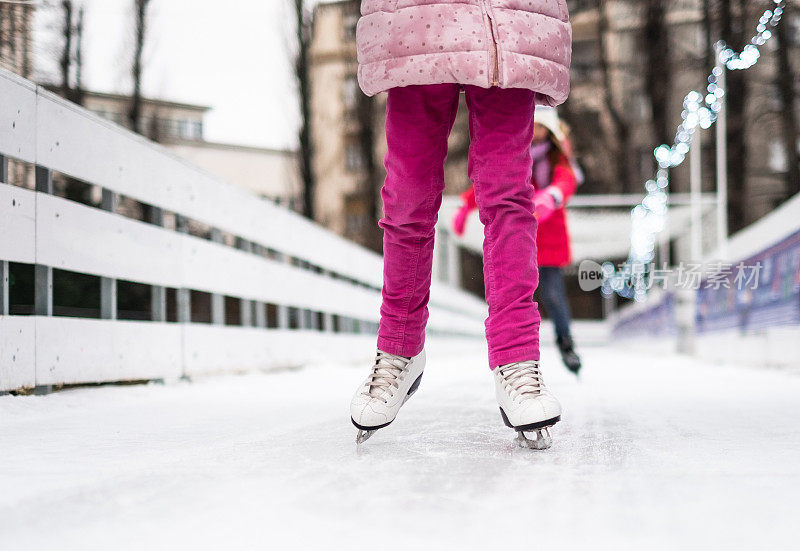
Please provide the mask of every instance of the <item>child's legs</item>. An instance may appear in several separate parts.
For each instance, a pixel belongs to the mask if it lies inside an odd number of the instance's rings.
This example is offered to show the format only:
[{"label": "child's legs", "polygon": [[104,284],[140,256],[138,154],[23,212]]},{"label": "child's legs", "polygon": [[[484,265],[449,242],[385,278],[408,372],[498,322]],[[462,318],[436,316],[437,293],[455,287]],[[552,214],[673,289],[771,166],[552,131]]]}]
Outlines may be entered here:
[{"label": "child's legs", "polygon": [[566,293],[564,282],[563,270],[558,267],[539,267],[539,274],[540,278],[539,287],[541,298],[545,305],[548,313],[553,320],[557,337],[566,337],[570,336],[570,319],[571,317],[569,303]]},{"label": "child's legs", "polygon": [[467,86],[466,97],[470,112],[470,134],[469,173],[475,189],[480,218],[485,227],[484,254],[484,270],[486,294],[489,310],[486,326],[490,367],[526,360],[538,360],[540,315],[533,297],[538,281],[536,261],[536,224],[532,199],[534,191],[531,182],[532,163],[530,152],[533,133],[534,93],[523,89],[480,88]]},{"label": "child's legs", "polygon": [[435,225],[444,187],[444,162],[447,151],[447,141],[458,107],[459,87],[452,84],[392,88],[388,94],[386,117],[386,132],[388,149],[385,160],[387,175],[381,194],[384,206],[384,218],[379,222],[384,231],[384,276],[380,326],[377,347],[384,352],[412,357],[423,349],[431,276]]}]

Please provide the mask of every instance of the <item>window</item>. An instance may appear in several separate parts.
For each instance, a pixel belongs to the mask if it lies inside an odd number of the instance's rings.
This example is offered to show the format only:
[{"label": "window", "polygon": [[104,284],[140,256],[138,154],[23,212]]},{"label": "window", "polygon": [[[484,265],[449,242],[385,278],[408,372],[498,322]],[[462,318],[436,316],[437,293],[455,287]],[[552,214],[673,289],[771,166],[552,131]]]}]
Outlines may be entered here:
[{"label": "window", "polygon": [[778,140],[773,140],[769,143],[768,158],[768,166],[771,171],[775,173],[783,173],[787,171],[789,163],[785,148],[782,142]]},{"label": "window", "polygon": [[793,15],[790,20],[788,26],[787,32],[789,45],[794,46],[800,45],[800,16],[796,15]]},{"label": "window", "polygon": [[202,121],[193,121],[192,124],[192,138],[196,140],[203,140],[203,125]]},{"label": "window", "polygon": [[343,21],[344,29],[344,33],[343,37],[345,41],[350,42],[354,41],[356,38],[356,32],[357,24],[359,17],[359,13],[357,12],[355,13],[348,13],[344,15]]},{"label": "window", "polygon": [[105,119],[120,125],[124,124],[125,122],[123,115],[121,113],[106,111],[102,110],[94,110],[93,112],[97,115]]},{"label": "window", "polygon": [[351,142],[347,144],[346,149],[345,166],[348,171],[355,172],[361,170],[363,167],[363,158],[360,146],[360,144],[356,142]]},{"label": "window", "polygon": [[645,149],[639,151],[640,161],[640,175],[649,175],[653,173],[654,167],[654,160],[652,151],[649,149]]},{"label": "window", "polygon": [[174,136],[178,135],[176,124],[176,121],[169,119],[158,119],[158,128],[159,132],[164,136]]},{"label": "window", "polygon": [[368,198],[360,193],[353,193],[345,196],[344,212],[345,214],[345,235],[350,236],[358,236],[363,234],[369,222]]},{"label": "window", "polygon": [[596,4],[591,0],[568,0],[568,6],[571,13],[592,9],[596,7]]},{"label": "window", "polygon": [[360,92],[356,74],[346,76],[343,82],[343,97],[345,109],[350,112],[354,111],[357,107]]},{"label": "window", "polygon": [[188,139],[192,138],[191,132],[192,134],[191,122],[186,120],[179,120],[178,123],[178,133],[180,137]]},{"label": "window", "polygon": [[591,41],[576,41],[573,43],[572,66],[572,72],[576,81],[580,81],[599,80],[602,76],[599,67],[598,50],[595,42]]}]

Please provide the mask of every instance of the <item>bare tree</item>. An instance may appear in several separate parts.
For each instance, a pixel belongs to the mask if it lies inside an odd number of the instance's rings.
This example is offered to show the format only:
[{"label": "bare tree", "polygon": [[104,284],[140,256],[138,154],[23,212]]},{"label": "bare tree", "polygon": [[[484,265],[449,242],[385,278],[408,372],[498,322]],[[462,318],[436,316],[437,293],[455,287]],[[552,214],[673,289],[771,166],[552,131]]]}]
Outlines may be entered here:
[{"label": "bare tree", "polygon": [[704,41],[706,46],[705,59],[705,67],[710,72],[716,63],[715,58],[714,47],[713,30],[714,32],[711,3],[711,0],[703,0],[702,3],[703,23]]},{"label": "bare tree", "polygon": [[608,57],[606,38],[610,30],[610,23],[607,11],[607,0],[595,0],[598,13],[598,58],[603,80],[605,106],[614,126],[614,135],[611,142],[616,144],[615,153],[616,161],[615,165],[617,180],[622,186],[623,191],[630,191],[632,184],[632,175],[630,158],[631,144],[631,135],[630,126],[618,108],[614,95],[611,67]]},{"label": "bare tree", "polygon": [[669,86],[664,84],[671,81],[671,61],[669,53],[669,33],[666,21],[667,0],[647,0],[644,33],[644,48],[646,56],[645,81],[645,90],[650,102],[653,124],[654,136],[658,144],[665,144],[671,142],[669,112]]},{"label": "bare tree", "polygon": [[60,78],[59,89],[60,95],[73,102],[79,104],[83,104],[82,77],[83,55],[82,47],[83,41],[83,24],[84,8],[81,4],[78,8],[76,21],[75,12],[75,3],[71,0],[61,0],[61,25],[60,29],[61,39],[61,51],[59,57]]},{"label": "bare tree", "polygon": [[33,71],[33,39],[32,35],[34,8],[32,5],[24,5],[22,11],[22,46],[23,50],[22,61],[22,75],[26,78],[31,78]]},{"label": "bare tree", "polygon": [[34,7],[30,4],[8,3],[0,2],[0,60],[24,77],[29,78],[31,73],[32,42],[30,32],[32,15]]},{"label": "bare tree", "polygon": [[5,24],[9,17],[9,6],[6,6],[0,3],[0,60],[3,60],[5,56],[6,45],[9,41],[7,37],[8,33],[5,32]]},{"label": "bare tree", "polygon": [[[83,65],[84,61],[83,50],[84,22],[84,7],[82,4],[79,8],[75,30],[76,39],[75,54],[75,89],[78,94],[82,96],[83,86]],[[82,101],[77,102],[82,104]]]},{"label": "bare tree", "polygon": [[[70,101],[79,105],[83,103],[82,76],[83,54],[83,21],[84,9],[82,5],[78,7],[76,20],[75,11],[75,3],[71,0],[62,0],[60,4],[60,17],[61,21],[59,32],[61,39],[59,59],[59,84],[57,88],[57,93]],[[90,189],[80,181],[65,175],[60,175],[55,182],[56,187],[66,198],[87,204],[91,203],[91,196]]]},{"label": "bare tree", "polygon": [[[26,78],[31,78],[32,70],[32,55],[33,47],[31,31],[34,6],[30,4],[9,3],[0,1],[0,64]],[[25,186],[31,181],[32,166],[9,158],[8,167],[8,177],[7,182],[13,182]],[[4,101],[4,97],[0,101]]]},{"label": "bare tree", "polygon": [[303,0],[294,0],[294,7],[296,23],[296,32],[297,50],[295,62],[295,76],[297,80],[301,123],[298,136],[299,142],[300,170],[303,188],[303,212],[305,216],[313,220],[315,215],[314,202],[314,177],[312,165],[313,149],[311,141],[310,88],[308,58],[311,39],[311,27],[310,14],[305,8]]},{"label": "bare tree", "polygon": [[776,29],[778,68],[777,83],[782,106],[781,111],[781,120],[783,137],[788,161],[787,184],[787,195],[791,196],[800,192],[800,155],[798,151],[798,139],[800,135],[795,107],[796,106],[795,75],[791,60],[791,45],[786,26],[786,22],[790,21],[795,8],[789,2],[784,9],[784,23],[778,25]]},{"label": "bare tree", "polygon": [[62,94],[66,95],[71,86],[71,82],[72,50],[72,43],[74,30],[73,21],[73,8],[71,0],[62,0],[61,4],[63,19],[62,28],[63,46],[59,64],[60,68],[60,86]]},{"label": "bare tree", "polygon": [[142,93],[141,89],[143,66],[143,53],[146,36],[148,18],[147,17],[147,10],[151,0],[134,0],[135,37],[134,54],[132,69],[133,90],[130,107],[128,114],[128,120],[130,128],[137,132],[141,133],[145,130],[142,126]]},{"label": "bare tree", "polygon": [[[729,231],[734,232],[744,227],[749,222],[746,218],[747,151],[747,123],[746,110],[749,88],[745,71],[729,71],[727,78],[726,100],[728,107],[728,129],[727,133],[728,157]],[[739,52],[746,43],[745,21],[747,12],[747,0],[720,1],[720,29],[724,42]]]},{"label": "bare tree", "polygon": [[378,192],[380,185],[374,149],[375,145],[375,111],[373,99],[360,92],[358,96],[358,107],[359,137],[362,161],[362,192],[367,205],[367,212],[368,220],[367,227],[368,235],[364,235],[364,245],[376,251],[380,251],[382,247],[381,233],[378,225],[379,217],[379,209]]}]

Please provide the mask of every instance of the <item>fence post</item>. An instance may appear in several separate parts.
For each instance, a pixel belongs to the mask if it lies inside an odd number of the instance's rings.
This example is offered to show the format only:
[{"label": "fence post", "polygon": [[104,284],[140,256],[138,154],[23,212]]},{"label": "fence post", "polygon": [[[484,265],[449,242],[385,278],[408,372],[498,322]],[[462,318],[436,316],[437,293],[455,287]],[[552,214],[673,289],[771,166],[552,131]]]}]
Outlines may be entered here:
[{"label": "fence post", "polygon": [[[53,271],[51,267],[38,264],[35,264],[35,283],[34,287],[35,303],[35,314],[39,316],[52,316],[53,312]],[[35,166],[35,181],[36,191],[45,194],[52,194],[53,190],[52,173],[48,168],[38,165]]]},{"label": "fence post", "polygon": [[[101,319],[113,320],[117,319],[117,280],[112,278],[104,277],[100,277],[101,289],[100,295],[101,301]],[[118,197],[116,193],[106,189],[102,189],[101,209],[111,213],[115,213],[117,209]]]},{"label": "fence post", "polygon": [[[240,324],[244,327],[253,327],[253,301],[246,299],[240,299]],[[239,238],[237,238],[237,244],[239,249],[248,253],[253,253],[253,243],[249,241]]]},{"label": "fence post", "polygon": [[[254,326],[260,328],[267,328],[267,322],[266,303],[259,301],[253,301],[254,315]],[[266,258],[266,248],[263,246],[253,242],[252,248],[252,252],[261,258]]]},{"label": "fence post", "polygon": [[287,305],[277,305],[278,323],[278,328],[283,329],[288,329],[290,324],[289,321],[289,310]]},{"label": "fence post", "polygon": [[448,260],[447,255],[449,236],[447,232],[439,227],[435,228],[435,234],[432,269],[432,279],[436,281],[447,282],[449,277],[448,272]]},{"label": "fence post", "polygon": [[678,329],[677,348],[677,352],[692,355],[695,351],[695,333],[696,299],[697,291],[688,286],[679,286],[676,290],[675,316]]},{"label": "fence post", "polygon": [[602,292],[602,311],[603,319],[607,320],[614,314],[615,308],[615,300],[613,291],[609,293]]},{"label": "fence post", "polygon": [[[288,305],[278,304],[277,307],[277,316],[278,328],[283,329],[288,329],[290,324]],[[289,260],[286,254],[281,253],[277,253],[277,260],[286,264],[289,264]]]},{"label": "fence post", "polygon": [[[299,329],[313,329],[313,311],[307,308],[298,308],[298,321]],[[304,260],[298,259],[296,263],[297,267],[306,270],[310,268],[310,263]]]},{"label": "fence post", "polygon": [[[191,293],[189,288],[178,288],[176,293],[177,303],[177,319],[179,323],[191,323]],[[180,233],[188,233],[188,220],[183,215],[176,215],[176,230]]]},{"label": "fence post", "polygon": [[[717,248],[721,259],[727,259],[728,223],[728,214],[727,210],[728,202],[727,125],[727,99],[724,94],[719,100],[721,106],[716,124],[716,138],[717,200]],[[717,84],[720,89],[727,93],[727,67],[719,57],[724,47],[722,43],[717,43],[715,47],[716,57],[716,66],[718,70]]]},{"label": "fence post", "polygon": [[[335,329],[334,325],[334,321],[333,314],[324,311],[323,316],[323,323],[322,330],[325,332],[333,333]],[[332,272],[328,270],[323,270],[321,274],[331,279],[332,276]]]},{"label": "fence post", "polygon": [[[215,325],[225,325],[226,321],[225,310],[225,299],[224,295],[215,293],[211,295],[211,322]],[[211,241],[217,243],[222,243],[223,241],[221,229],[213,228],[211,230]]]},{"label": "fence post", "polygon": [[690,151],[690,200],[691,222],[690,227],[691,249],[691,262],[702,262],[703,249],[702,244],[702,155],[702,136],[701,129],[699,126],[695,129]]},{"label": "fence post", "polygon": [[4,260],[0,262],[0,316],[5,316],[9,315],[10,308],[9,293],[9,262]]},{"label": "fence post", "polygon": [[448,238],[446,244],[447,266],[447,272],[448,276],[447,283],[454,288],[461,288],[461,267],[459,250],[459,246],[456,240],[453,236],[448,234]]},{"label": "fence post", "polygon": [[266,328],[267,326],[266,304],[264,302],[256,301],[253,303],[255,308],[254,317],[254,323],[255,327],[262,328]]},{"label": "fence post", "polygon": [[[37,262],[34,267],[34,311],[35,315],[40,316],[52,317],[53,313],[53,271],[52,267],[38,264]],[[53,183],[51,170],[39,165],[35,165],[35,187],[37,192],[52,195],[53,193]],[[52,392],[52,385],[37,385],[34,388],[34,395],[43,395]]]},{"label": "fence post", "polygon": [[[4,316],[9,314],[9,265],[8,261],[0,260],[0,316]],[[0,183],[8,183],[8,159],[6,156],[0,155]]]},{"label": "fence post", "polygon": [[[670,201],[670,191],[667,185],[663,190],[665,198],[665,208],[666,210],[664,222],[664,226],[661,232],[661,238],[659,242],[658,254],[659,258],[659,265],[667,268],[672,265],[672,261],[670,249],[670,234],[671,230],[670,225],[670,210],[671,206]],[[668,178],[668,169],[662,167],[658,169],[657,180],[659,184]]]},{"label": "fence post", "polygon": [[[165,322],[167,318],[166,297],[166,290],[164,286],[154,286],[151,286],[151,321]],[[150,206],[149,222],[159,227],[163,227],[164,221],[163,211],[160,207]]]}]

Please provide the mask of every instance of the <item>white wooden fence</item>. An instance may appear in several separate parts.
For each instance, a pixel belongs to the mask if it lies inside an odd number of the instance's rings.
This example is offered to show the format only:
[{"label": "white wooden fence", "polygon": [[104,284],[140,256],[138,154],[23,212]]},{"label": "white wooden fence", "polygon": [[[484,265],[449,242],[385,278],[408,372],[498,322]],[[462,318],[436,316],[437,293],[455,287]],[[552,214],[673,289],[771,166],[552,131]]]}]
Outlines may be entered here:
[{"label": "white wooden fence", "polygon": [[[378,317],[382,274],[380,256],[342,239],[298,215],[216,179],[149,142],[10,73],[0,70],[0,307],[0,391],[63,384],[144,379],[167,379],[212,372],[238,371],[301,363],[324,353],[335,357],[357,348],[359,356],[368,356]],[[435,282],[431,294],[429,331],[450,336],[481,336],[485,304],[471,295]],[[53,268],[101,277],[101,319],[53,316]],[[9,262],[35,265],[35,316],[9,315]],[[152,321],[117,321],[117,279],[151,285]],[[52,173],[56,172],[102,188],[103,208],[95,208],[53,195]],[[36,191],[6,184],[9,158],[35,167]],[[114,212],[119,194],[156,208],[150,224]],[[211,294],[211,323],[192,323],[190,302],[192,290]],[[240,300],[241,325],[225,325],[224,297]],[[176,289],[177,323],[166,322],[166,288]],[[211,240],[191,235],[185,230],[190,219],[211,227]],[[267,328],[265,304],[275,305],[279,320],[276,328]],[[163,228],[162,212],[174,213],[178,222],[176,230]],[[300,312],[300,328],[289,330],[288,309]],[[237,237],[237,247],[227,246],[220,237],[223,232]]]}]

